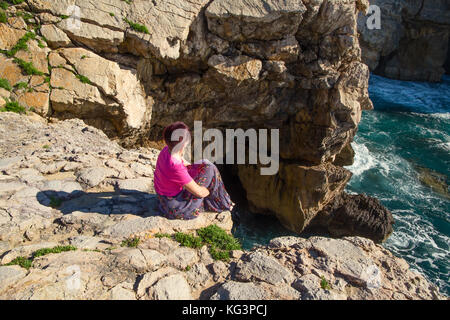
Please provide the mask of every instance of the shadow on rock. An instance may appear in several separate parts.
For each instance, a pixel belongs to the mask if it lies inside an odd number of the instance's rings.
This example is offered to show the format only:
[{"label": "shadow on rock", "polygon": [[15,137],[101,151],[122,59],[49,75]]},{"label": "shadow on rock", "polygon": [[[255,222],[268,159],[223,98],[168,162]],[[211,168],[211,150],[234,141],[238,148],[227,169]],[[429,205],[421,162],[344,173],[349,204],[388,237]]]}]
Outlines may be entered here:
[{"label": "shadow on rock", "polygon": [[36,196],[40,204],[60,210],[64,214],[69,214],[77,211],[103,214],[107,215],[112,214],[132,214],[144,216],[150,216],[159,215],[158,208],[158,199],[156,194],[148,193],[135,190],[126,190],[107,192],[86,192],[78,190],[70,192],[51,190],[46,190],[38,193]]}]

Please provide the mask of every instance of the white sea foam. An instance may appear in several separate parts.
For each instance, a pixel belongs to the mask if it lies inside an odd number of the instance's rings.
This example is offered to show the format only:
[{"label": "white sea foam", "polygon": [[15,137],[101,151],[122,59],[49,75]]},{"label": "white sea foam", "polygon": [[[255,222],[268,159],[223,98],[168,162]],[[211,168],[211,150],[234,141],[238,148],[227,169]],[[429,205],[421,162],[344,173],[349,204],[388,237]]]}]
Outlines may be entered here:
[{"label": "white sea foam", "polygon": [[367,170],[371,169],[371,168],[375,167],[376,161],[375,157],[370,153],[368,149],[364,144],[360,144],[352,141],[352,147],[355,151],[354,162],[351,166],[345,167],[349,170],[356,176],[360,175]]}]

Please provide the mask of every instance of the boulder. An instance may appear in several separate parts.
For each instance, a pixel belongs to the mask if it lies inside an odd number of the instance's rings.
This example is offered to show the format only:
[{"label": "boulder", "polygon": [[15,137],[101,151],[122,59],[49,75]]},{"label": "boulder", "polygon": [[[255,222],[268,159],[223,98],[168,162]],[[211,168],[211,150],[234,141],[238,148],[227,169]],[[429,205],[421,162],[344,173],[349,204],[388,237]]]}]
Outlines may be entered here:
[{"label": "boulder", "polygon": [[219,287],[217,291],[211,298],[211,300],[263,300],[267,298],[267,294],[263,289],[258,287],[252,283],[246,283],[231,281],[227,281]]},{"label": "boulder", "polygon": [[240,281],[250,281],[255,280],[264,281],[271,284],[276,285],[284,283],[290,284],[294,278],[291,272],[278,263],[274,258],[257,252],[249,254],[244,260],[242,260],[237,264],[235,277]]}]

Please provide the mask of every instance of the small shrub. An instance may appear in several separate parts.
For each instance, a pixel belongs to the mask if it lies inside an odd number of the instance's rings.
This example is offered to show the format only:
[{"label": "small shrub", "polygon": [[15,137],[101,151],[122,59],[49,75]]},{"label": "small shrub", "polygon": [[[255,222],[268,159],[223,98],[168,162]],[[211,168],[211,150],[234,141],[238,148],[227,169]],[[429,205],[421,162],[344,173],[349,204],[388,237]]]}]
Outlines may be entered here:
[{"label": "small shrub", "polygon": [[25,0],[10,0],[8,1],[13,2],[11,3],[15,5],[23,3]]},{"label": "small shrub", "polygon": [[5,1],[0,1],[0,8],[4,10],[6,10],[9,6],[9,4]]},{"label": "small shrub", "polygon": [[328,282],[323,275],[321,278],[321,280],[320,284],[322,289],[326,290],[330,290],[331,288],[330,284]]},{"label": "small shrub", "polygon": [[123,20],[128,24],[129,24],[132,29],[138,32],[145,33],[145,34],[149,34],[149,31],[147,27],[143,25],[136,23],[133,22],[125,18]]},{"label": "small shrub", "polygon": [[27,62],[21,59],[15,58],[14,59],[14,60],[21,68],[23,72],[27,75],[44,75],[44,73],[40,71],[35,68],[32,62]]},{"label": "small shrub", "polygon": [[199,237],[195,237],[195,236],[179,232],[177,233],[176,233],[174,237],[176,241],[180,243],[182,247],[183,246],[193,248],[200,248],[202,245],[202,239]]},{"label": "small shrub", "polygon": [[1,10],[0,11],[0,23],[6,23],[7,21],[7,15],[5,11]]},{"label": "small shrub", "polygon": [[227,261],[230,259],[230,251],[217,249],[215,246],[211,246],[209,250],[209,252],[214,260],[218,260]]},{"label": "small shrub", "polygon": [[130,238],[122,241],[121,246],[124,247],[136,247],[138,246],[140,242],[140,238],[138,237],[133,237],[135,238]]},{"label": "small shrub", "polygon": [[228,261],[230,258],[230,250],[238,250],[242,249],[241,245],[238,240],[216,225],[211,225],[204,228],[198,229],[197,233],[202,240],[202,242],[206,243],[210,245],[209,251],[214,260],[221,260]]},{"label": "small shrub", "polygon": [[32,260],[28,259],[24,257],[18,257],[16,258],[10,262],[6,264],[5,265],[5,266],[18,265],[23,268],[27,269],[31,268],[32,264]]},{"label": "small shrub", "polygon": [[166,233],[156,233],[155,236],[157,238],[172,238],[172,236],[170,234]]},{"label": "small shrub", "polygon": [[71,16],[65,15],[61,15],[60,18],[64,20],[69,18]]},{"label": "small shrub", "polygon": [[186,272],[191,270],[191,266],[187,265],[185,269]]},{"label": "small shrub", "polygon": [[33,259],[39,257],[49,254],[54,253],[60,253],[69,251],[73,251],[77,250],[77,248],[71,245],[66,245],[68,246],[58,246],[51,248],[46,248],[40,249],[34,252],[32,256],[33,256]]},{"label": "small shrub", "polygon": [[12,88],[8,80],[6,79],[0,78],[0,88],[2,88],[8,91],[11,91],[12,89]]},{"label": "small shrub", "polygon": [[47,145],[45,145],[41,148],[48,149],[50,148],[50,146],[46,144]]},{"label": "small shrub", "polygon": [[26,82],[19,82],[17,83],[13,86],[17,89],[27,89],[28,85]]},{"label": "small shrub", "polygon": [[113,17],[115,16],[115,14],[111,12],[108,14]]},{"label": "small shrub", "polygon": [[237,239],[227,233],[227,232],[216,225],[211,225],[204,228],[198,229],[197,233],[202,239],[203,241],[211,245],[223,250],[241,250],[241,245]]},{"label": "small shrub", "polygon": [[80,75],[79,74],[75,76],[80,80],[80,82],[87,84],[92,84],[90,80],[86,76]]},{"label": "small shrub", "polygon": [[13,112],[21,114],[25,113],[26,111],[25,107],[21,106],[18,102],[14,101],[7,101],[6,106],[0,109],[0,112]]}]

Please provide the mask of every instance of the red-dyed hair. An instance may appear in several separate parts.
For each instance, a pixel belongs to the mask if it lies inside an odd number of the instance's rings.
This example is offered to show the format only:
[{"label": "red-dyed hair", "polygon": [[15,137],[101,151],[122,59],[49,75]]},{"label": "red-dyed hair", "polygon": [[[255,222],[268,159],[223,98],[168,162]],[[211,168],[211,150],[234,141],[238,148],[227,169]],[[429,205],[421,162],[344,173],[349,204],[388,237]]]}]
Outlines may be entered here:
[{"label": "red-dyed hair", "polygon": [[[183,141],[183,138],[186,139],[190,133],[189,127],[184,123],[180,121],[176,122],[175,122],[164,128],[163,133],[163,138],[168,147],[170,151],[180,142]],[[183,129],[186,130],[186,135],[185,133],[184,137],[180,137],[179,140],[172,141],[172,135],[174,131],[179,129]]]}]

